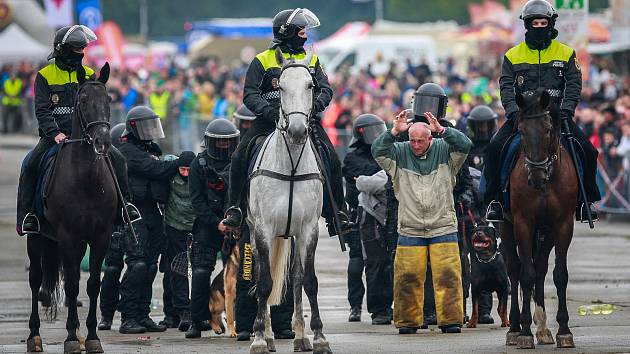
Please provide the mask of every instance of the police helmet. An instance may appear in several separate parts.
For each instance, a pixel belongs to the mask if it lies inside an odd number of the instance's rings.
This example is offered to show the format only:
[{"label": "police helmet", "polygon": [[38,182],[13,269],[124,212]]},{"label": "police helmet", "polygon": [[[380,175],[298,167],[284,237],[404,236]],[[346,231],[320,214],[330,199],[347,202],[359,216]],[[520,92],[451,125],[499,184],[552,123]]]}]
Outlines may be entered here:
[{"label": "police helmet", "polygon": [[239,142],[240,136],[240,132],[233,123],[225,119],[215,119],[208,124],[204,134],[204,146],[206,149],[208,155],[215,160],[224,161],[230,160],[232,154],[235,150]]},{"label": "police helmet", "polygon": [[418,88],[414,93],[412,103],[414,117],[413,121],[423,122],[427,122],[427,118],[423,116],[425,112],[430,112],[438,119],[444,118],[446,114],[446,110],[448,99],[443,88],[434,83],[425,83]]},{"label": "police helmet", "polygon": [[125,123],[118,123],[118,124],[111,128],[110,131],[110,136],[112,141],[112,145],[113,145],[118,148],[121,142],[121,138],[124,131],[125,131],[126,125]]},{"label": "police helmet", "polygon": [[136,139],[144,141],[151,141],[155,139],[161,139],[165,137],[160,120],[160,117],[150,108],[146,106],[135,106],[127,113],[126,122],[126,127],[122,137],[133,135]]},{"label": "police helmet", "polygon": [[233,114],[234,122],[238,128],[242,137],[245,133],[251,126],[253,122],[256,118],[256,115],[251,112],[244,104],[241,104]]},{"label": "police helmet", "polygon": [[537,18],[546,18],[550,20],[553,20],[559,16],[553,7],[548,1],[542,0],[529,0],[525,5],[520,16],[520,19],[525,20]]},{"label": "police helmet", "polygon": [[361,143],[371,145],[386,129],[384,121],[376,115],[367,113],[359,115],[354,122],[353,127],[353,135],[349,145],[351,147],[356,147]]},{"label": "police helmet", "polygon": [[473,108],[470,112],[467,119],[467,134],[471,140],[478,142],[489,142],[496,131],[498,114],[489,107],[485,105],[480,105]]},{"label": "police helmet", "polygon": [[297,36],[298,32],[303,29],[308,29],[317,27],[320,25],[320,21],[314,13],[305,8],[297,8],[295,9],[289,9],[281,11],[274,16],[273,21],[273,31],[274,39],[279,42]]},{"label": "police helmet", "polygon": [[74,48],[85,48],[91,42],[97,40],[97,36],[89,27],[82,25],[75,25],[71,26],[66,26],[59,29],[55,34],[53,42],[53,52],[51,52],[46,60],[50,60],[57,57],[63,56],[65,52]]}]

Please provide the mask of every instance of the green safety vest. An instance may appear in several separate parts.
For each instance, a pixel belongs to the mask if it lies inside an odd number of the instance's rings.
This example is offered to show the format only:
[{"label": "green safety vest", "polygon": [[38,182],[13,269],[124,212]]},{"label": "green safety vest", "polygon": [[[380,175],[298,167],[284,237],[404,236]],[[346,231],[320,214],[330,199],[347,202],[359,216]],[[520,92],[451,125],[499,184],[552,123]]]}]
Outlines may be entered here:
[{"label": "green safety vest", "polygon": [[14,80],[8,79],[4,82],[4,96],[2,99],[2,104],[5,106],[19,106],[22,104],[22,100],[20,96],[19,96],[22,90],[22,80],[18,78]]}]

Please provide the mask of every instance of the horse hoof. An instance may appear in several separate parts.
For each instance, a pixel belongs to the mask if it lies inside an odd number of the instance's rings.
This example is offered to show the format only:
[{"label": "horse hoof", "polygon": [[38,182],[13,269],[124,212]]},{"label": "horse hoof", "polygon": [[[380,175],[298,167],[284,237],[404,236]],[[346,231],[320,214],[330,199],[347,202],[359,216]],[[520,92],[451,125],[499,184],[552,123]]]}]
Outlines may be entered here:
[{"label": "horse hoof", "polygon": [[517,339],[519,337],[520,333],[518,332],[508,332],[506,335],[506,345],[510,346],[514,346],[518,344]]},{"label": "horse hoof", "polygon": [[43,352],[43,347],[42,340],[40,336],[34,336],[34,337],[27,339],[27,352],[31,353],[34,352]]},{"label": "horse hoof", "polygon": [[250,347],[250,354],[268,354],[271,352],[269,352],[267,344],[256,344],[252,343],[252,344]]},{"label": "horse hoof", "polygon": [[274,340],[273,338],[265,338],[266,344],[267,342],[267,347],[270,352],[276,352],[276,350]]},{"label": "horse hoof", "polygon": [[530,335],[531,336],[527,336],[520,335],[517,339],[517,348],[520,349],[533,349],[535,348],[534,341],[534,337]]},{"label": "horse hoof", "polygon": [[573,348],[575,347],[572,334],[566,334],[562,335],[557,335],[556,338],[557,344],[557,348]]},{"label": "horse hoof", "polygon": [[332,354],[332,352],[327,341],[322,341],[320,342],[314,342],[313,347],[313,354]]},{"label": "horse hoof", "polygon": [[537,342],[540,346],[541,345],[555,344],[555,342],[552,335],[550,330],[546,329],[545,331],[539,332],[536,333]]},{"label": "horse hoof", "polygon": [[298,339],[294,339],[294,352],[304,352],[310,351],[314,350],[308,338],[304,337],[305,338]]},{"label": "horse hoof", "polygon": [[86,340],[85,343],[86,352],[89,354],[92,353],[104,353],[100,340],[96,339],[91,339],[93,340]]},{"label": "horse hoof", "polygon": [[64,343],[64,354],[80,354],[81,352],[81,347],[79,341],[67,341],[65,342]]}]

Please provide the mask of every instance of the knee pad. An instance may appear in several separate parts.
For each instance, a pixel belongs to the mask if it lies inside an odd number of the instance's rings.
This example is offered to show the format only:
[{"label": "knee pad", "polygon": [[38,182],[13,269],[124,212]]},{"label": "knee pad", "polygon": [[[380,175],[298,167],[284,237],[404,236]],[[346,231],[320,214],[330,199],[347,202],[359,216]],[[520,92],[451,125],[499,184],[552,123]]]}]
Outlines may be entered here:
[{"label": "knee pad", "polygon": [[122,271],[122,267],[120,267],[117,265],[108,265],[105,270],[105,273],[108,274],[117,275],[119,276]]},{"label": "knee pad", "polygon": [[141,276],[146,276],[148,269],[147,263],[143,261],[139,261],[129,265],[130,266],[130,270],[134,273],[138,273],[143,275]]}]

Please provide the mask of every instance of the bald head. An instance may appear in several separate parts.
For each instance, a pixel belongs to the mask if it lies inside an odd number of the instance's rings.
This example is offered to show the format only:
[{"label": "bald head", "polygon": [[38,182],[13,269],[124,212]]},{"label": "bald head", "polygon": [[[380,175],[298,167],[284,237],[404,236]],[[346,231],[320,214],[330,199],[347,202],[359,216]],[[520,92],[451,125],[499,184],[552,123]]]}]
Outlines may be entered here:
[{"label": "bald head", "polygon": [[431,131],[428,125],[424,123],[414,123],[409,129],[409,139],[412,150],[416,156],[421,156],[427,152],[431,144],[432,138]]}]

